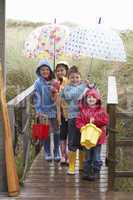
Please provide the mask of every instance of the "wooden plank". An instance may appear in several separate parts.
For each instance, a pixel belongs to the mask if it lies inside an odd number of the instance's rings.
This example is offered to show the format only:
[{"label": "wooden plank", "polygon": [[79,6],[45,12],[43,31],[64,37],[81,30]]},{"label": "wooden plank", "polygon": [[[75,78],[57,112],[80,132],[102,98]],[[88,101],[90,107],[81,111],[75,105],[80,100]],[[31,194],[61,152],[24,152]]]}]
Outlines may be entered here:
[{"label": "wooden plank", "polygon": [[133,119],[133,113],[127,112],[121,113],[123,112],[116,112],[116,117],[120,119],[127,119],[125,120],[129,119]]},{"label": "wooden plank", "polygon": [[133,140],[119,140],[117,141],[116,142],[116,146],[125,146],[123,147],[127,146],[130,147],[128,146],[133,147]]},{"label": "wooden plank", "polygon": [[[115,76],[109,76],[108,79],[108,86],[107,103],[107,109],[109,116],[109,128],[113,130],[115,130],[116,124],[116,106],[118,103],[118,97],[116,84],[116,80]],[[114,161],[115,161],[115,133],[111,131],[107,131],[109,132],[108,145],[108,159]],[[114,162],[109,162],[109,168],[108,172],[109,176],[108,182],[110,191],[111,189],[112,191],[114,186],[115,172],[115,166]]]},{"label": "wooden plank", "polygon": [[[68,166],[61,166],[59,163],[53,162],[50,163],[44,160],[44,154],[43,149],[34,161],[30,170],[24,183],[24,187],[25,186],[20,195],[20,197],[29,199],[30,196],[34,196],[35,193],[36,199],[38,199],[38,195],[48,196],[48,199],[52,199],[55,195],[56,196],[58,200],[61,200],[62,196],[65,195],[67,196],[67,199],[73,199],[75,191],[77,191],[77,193],[80,193],[80,197],[77,199],[82,199],[83,197],[87,198],[89,192],[93,191],[95,193],[94,194],[99,192],[100,191],[107,191],[108,183],[108,177],[107,168],[105,165],[105,152],[106,150],[105,145],[102,149],[102,157],[104,164],[102,167],[100,175],[100,180],[98,177],[95,182],[91,182],[82,180],[82,172],[79,172],[79,161],[77,157],[76,164],[76,175],[73,176],[67,175]],[[91,195],[91,199],[93,199],[93,195]]]},{"label": "wooden plank", "polygon": [[[115,133],[111,131],[109,131],[108,146],[108,160],[110,160],[114,162],[109,162],[108,164],[108,168],[109,184],[109,189],[112,190],[113,190],[114,185],[115,173],[115,163],[114,165],[115,157]],[[116,105],[114,104],[109,104],[107,105],[107,109],[109,116],[110,121],[109,122],[109,128],[114,129],[115,129],[116,125],[116,117],[115,113],[116,109]]]},{"label": "wooden plank", "polygon": [[116,177],[128,177],[133,178],[133,171],[116,171],[115,174]]}]

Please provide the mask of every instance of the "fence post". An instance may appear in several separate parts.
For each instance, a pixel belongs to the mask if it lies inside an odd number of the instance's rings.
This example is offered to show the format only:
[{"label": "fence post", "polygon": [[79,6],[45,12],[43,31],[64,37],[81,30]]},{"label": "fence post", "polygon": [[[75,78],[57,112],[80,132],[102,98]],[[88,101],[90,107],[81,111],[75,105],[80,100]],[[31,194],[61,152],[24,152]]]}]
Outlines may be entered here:
[{"label": "fence post", "polygon": [[114,76],[109,76],[108,79],[108,88],[107,105],[107,111],[109,115],[109,128],[108,135],[109,133],[108,144],[108,188],[109,190],[113,190],[114,186],[115,176],[115,132],[112,130],[115,130],[116,124],[116,105],[118,104],[118,100],[116,84],[116,80]]},{"label": "fence post", "polygon": [[[6,70],[5,65],[5,9],[6,5],[5,7],[6,2],[5,1],[7,0],[1,0],[0,3],[0,62],[2,63],[4,79],[4,81],[6,77],[5,68]],[[0,192],[7,192],[6,174],[5,159],[4,148],[4,144],[3,123],[1,116],[0,118]],[[0,116],[2,115],[0,110]]]}]

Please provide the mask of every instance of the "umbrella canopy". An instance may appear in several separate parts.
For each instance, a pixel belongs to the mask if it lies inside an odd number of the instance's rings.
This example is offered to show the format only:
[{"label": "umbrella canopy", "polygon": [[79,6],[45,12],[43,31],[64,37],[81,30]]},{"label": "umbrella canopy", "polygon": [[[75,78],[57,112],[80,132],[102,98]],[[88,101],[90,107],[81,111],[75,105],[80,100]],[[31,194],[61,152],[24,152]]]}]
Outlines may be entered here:
[{"label": "umbrella canopy", "polygon": [[62,25],[54,24],[50,24],[52,25],[46,25],[36,28],[28,37],[24,45],[24,53],[26,57],[31,58],[43,58],[45,57],[53,59],[54,58],[58,58],[64,49],[64,45],[69,34],[69,31],[67,27]]},{"label": "umbrella canopy", "polygon": [[78,56],[82,56],[81,55],[90,57],[95,58],[106,60],[115,61],[125,62],[126,60],[126,54],[124,48],[124,46],[122,40],[119,35],[115,31],[105,28],[101,25],[100,24],[96,26],[89,28],[77,28],[75,29],[71,32],[67,41],[64,48],[64,52],[67,54]]}]

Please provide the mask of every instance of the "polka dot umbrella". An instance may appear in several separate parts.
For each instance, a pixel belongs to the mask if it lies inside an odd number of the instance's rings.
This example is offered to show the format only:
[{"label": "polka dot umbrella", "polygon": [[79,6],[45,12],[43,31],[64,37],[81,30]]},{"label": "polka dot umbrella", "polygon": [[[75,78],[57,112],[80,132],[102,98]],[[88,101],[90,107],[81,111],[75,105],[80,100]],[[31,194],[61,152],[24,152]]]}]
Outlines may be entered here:
[{"label": "polka dot umbrella", "polygon": [[123,42],[118,33],[112,30],[108,29],[104,27],[100,24],[96,25],[98,26],[87,28],[83,28],[79,27],[70,32],[69,38],[68,39],[65,45],[64,50],[65,53],[70,55],[81,56],[81,55],[90,57],[95,58],[112,61],[116,61],[125,62],[126,60],[126,55]]}]

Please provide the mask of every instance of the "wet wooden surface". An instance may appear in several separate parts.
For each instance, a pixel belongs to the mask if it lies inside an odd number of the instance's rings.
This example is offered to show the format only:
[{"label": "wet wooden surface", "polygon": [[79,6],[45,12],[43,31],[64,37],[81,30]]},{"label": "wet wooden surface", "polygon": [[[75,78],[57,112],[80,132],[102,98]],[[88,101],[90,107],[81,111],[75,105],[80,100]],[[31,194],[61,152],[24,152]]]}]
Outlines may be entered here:
[{"label": "wet wooden surface", "polygon": [[[28,174],[24,184],[24,186],[21,190],[19,197],[15,198],[5,198],[1,196],[0,199],[7,199],[30,200],[53,200],[88,200],[86,199],[95,200],[131,200],[133,199],[133,195],[132,193],[114,192],[108,192],[108,171],[106,166],[105,165],[105,161],[104,163],[101,171],[100,176],[96,181],[92,182],[84,180],[82,180],[82,174],[78,169],[78,158],[76,161],[76,175],[67,175],[67,171],[68,167],[66,166],[62,166],[61,167],[59,163],[52,162],[50,163],[44,160],[43,149],[40,154],[37,157],[33,164],[31,169]],[[102,157],[103,161],[105,160],[106,150],[106,146],[104,146],[102,150]]]}]

